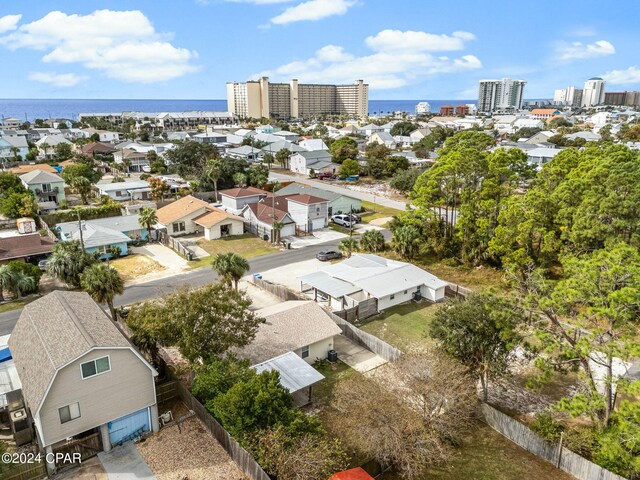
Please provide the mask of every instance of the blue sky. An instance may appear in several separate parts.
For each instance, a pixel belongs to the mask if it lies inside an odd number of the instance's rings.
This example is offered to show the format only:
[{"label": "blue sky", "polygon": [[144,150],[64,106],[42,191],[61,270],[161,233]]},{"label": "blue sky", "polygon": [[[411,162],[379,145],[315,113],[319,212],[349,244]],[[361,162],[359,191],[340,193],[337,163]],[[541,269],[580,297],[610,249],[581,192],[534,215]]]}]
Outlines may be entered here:
[{"label": "blue sky", "polygon": [[554,89],[583,83],[589,76],[603,76],[608,80],[607,92],[640,88],[639,35],[635,25],[640,9],[636,0],[621,0],[610,6],[600,0],[479,1],[389,0],[125,0],[115,1],[25,0],[3,3],[0,9],[0,98],[122,98],[221,99],[226,97],[225,82],[267,75],[274,81],[287,81],[293,78],[316,83],[350,83],[360,78],[370,83],[370,99],[475,99],[478,79],[507,77],[527,79],[525,98],[551,98]]}]

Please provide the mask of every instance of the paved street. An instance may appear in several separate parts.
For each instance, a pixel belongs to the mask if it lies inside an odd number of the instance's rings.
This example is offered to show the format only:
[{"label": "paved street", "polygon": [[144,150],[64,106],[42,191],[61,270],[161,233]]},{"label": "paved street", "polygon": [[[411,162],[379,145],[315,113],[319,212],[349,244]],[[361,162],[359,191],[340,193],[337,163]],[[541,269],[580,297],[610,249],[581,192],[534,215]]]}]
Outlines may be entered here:
[{"label": "paved street", "polygon": [[[173,292],[183,286],[196,287],[202,286],[215,281],[217,277],[214,271],[208,268],[200,268],[169,277],[127,287],[122,295],[116,297],[114,302],[116,306],[126,305],[159,297]],[[256,273],[272,269],[280,266],[314,258],[319,251],[327,249],[337,249],[339,241],[334,240],[328,242],[293,250],[289,250],[256,258],[249,260],[250,266],[250,273]],[[0,336],[10,334],[21,312],[21,308],[0,314]],[[391,239],[389,230],[383,230],[386,240]]]}]

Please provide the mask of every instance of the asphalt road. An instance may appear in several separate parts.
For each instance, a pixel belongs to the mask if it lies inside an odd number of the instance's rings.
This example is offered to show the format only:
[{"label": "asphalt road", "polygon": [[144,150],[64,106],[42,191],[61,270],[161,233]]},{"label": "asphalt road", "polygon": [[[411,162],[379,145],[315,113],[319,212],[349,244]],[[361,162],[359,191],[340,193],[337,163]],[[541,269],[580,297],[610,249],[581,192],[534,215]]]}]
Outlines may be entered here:
[{"label": "asphalt road", "polygon": [[[137,284],[126,287],[123,294],[118,296],[114,300],[115,306],[126,305],[160,297],[171,293],[184,286],[193,287],[198,287],[217,281],[217,274],[210,268],[201,268],[184,273],[146,283]],[[339,240],[335,240],[298,249],[289,250],[259,257],[249,260],[250,268],[250,274],[266,271],[284,265],[295,263],[314,258],[316,254],[322,250],[331,249],[337,249]],[[8,311],[0,314],[0,336],[10,334],[21,313],[22,309]],[[391,239],[389,230],[383,230],[386,240]]]}]

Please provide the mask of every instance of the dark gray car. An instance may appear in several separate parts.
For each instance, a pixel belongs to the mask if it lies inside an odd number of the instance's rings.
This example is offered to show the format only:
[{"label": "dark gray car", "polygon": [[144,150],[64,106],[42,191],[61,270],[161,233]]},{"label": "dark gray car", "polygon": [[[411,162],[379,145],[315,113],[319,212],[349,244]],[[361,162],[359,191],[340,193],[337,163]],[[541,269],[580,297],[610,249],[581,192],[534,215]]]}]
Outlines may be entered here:
[{"label": "dark gray car", "polygon": [[331,250],[329,251],[320,251],[316,256],[317,259],[321,261],[327,261],[329,260],[342,258],[342,253],[338,251]]}]

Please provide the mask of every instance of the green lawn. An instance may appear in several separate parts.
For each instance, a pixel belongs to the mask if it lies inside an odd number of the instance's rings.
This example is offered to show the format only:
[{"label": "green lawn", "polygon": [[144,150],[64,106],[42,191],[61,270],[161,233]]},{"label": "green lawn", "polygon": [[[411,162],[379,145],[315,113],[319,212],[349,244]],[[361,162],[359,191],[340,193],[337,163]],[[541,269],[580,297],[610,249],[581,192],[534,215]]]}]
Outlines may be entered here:
[{"label": "green lawn", "polygon": [[246,234],[239,236],[231,236],[209,241],[204,239],[197,241],[198,245],[212,255],[211,256],[192,261],[188,264],[193,268],[199,268],[205,266],[210,266],[213,259],[217,254],[232,252],[236,253],[247,259],[278,252],[280,250],[271,244],[251,234]]},{"label": "green lawn", "polygon": [[312,387],[312,406],[321,408],[329,403],[335,385],[339,382],[346,379],[350,376],[358,373],[343,362],[339,360],[334,364],[324,361],[318,362],[314,364],[314,368],[322,374],[325,378]]},{"label": "green lawn", "polygon": [[409,302],[386,310],[381,314],[370,320],[366,320],[360,327],[363,330],[402,350],[417,348],[424,348],[430,345],[431,340],[427,337],[426,332],[435,312],[440,308],[441,304],[419,303]]},{"label": "green lawn", "polygon": [[392,217],[400,214],[402,211],[382,205],[375,203],[366,201],[362,201],[361,204],[366,211],[372,213],[366,213],[362,215],[362,222],[368,223],[372,220],[380,218],[388,217]]},{"label": "green lawn", "polygon": [[0,313],[1,313],[17,309],[23,308],[26,302],[22,301],[15,301],[6,303],[0,305]]}]

